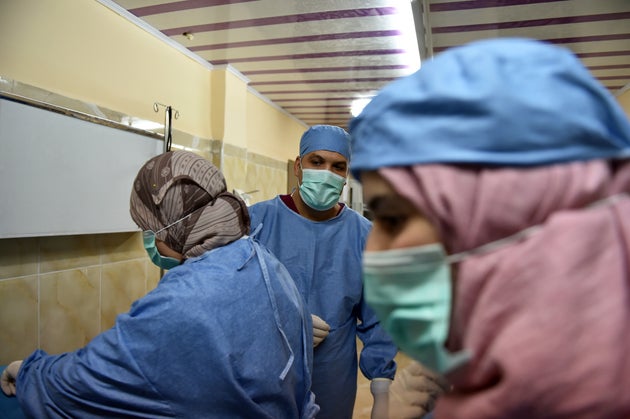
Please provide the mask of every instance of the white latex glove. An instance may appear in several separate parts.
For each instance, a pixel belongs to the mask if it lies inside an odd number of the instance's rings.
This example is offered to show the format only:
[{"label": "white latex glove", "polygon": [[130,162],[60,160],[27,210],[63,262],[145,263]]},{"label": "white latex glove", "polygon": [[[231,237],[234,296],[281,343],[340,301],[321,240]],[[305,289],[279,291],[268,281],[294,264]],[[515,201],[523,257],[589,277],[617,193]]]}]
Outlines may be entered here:
[{"label": "white latex glove", "polygon": [[330,326],[322,319],[316,315],[312,314],[313,332],[313,347],[317,347],[329,334]]},{"label": "white latex glove", "polygon": [[445,379],[416,361],[412,361],[406,368],[398,371],[394,380],[389,390],[389,413],[392,418],[401,419],[412,419],[421,418],[428,413],[433,410],[438,397],[447,391],[450,387]]},{"label": "white latex glove", "polygon": [[389,395],[388,397],[389,390],[392,380],[385,378],[374,378],[370,384],[370,390],[374,400],[371,415],[371,419],[388,419],[389,417],[388,403]]},{"label": "white latex glove", "polygon": [[22,364],[22,360],[11,362],[4,370],[0,378],[0,386],[5,395],[10,396],[16,396],[16,379],[20,368]]}]

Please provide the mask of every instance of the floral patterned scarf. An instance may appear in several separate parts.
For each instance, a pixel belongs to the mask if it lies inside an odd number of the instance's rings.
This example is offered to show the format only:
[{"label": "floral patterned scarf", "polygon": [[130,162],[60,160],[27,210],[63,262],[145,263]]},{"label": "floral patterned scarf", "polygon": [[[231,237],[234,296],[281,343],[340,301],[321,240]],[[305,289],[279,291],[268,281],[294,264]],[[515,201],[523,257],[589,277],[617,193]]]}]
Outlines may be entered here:
[{"label": "floral patterned scarf", "polygon": [[173,225],[157,235],[158,239],[162,240],[172,249],[188,257],[198,256],[211,249],[222,246],[236,240],[249,232],[250,222],[247,207],[241,199],[227,191],[225,179],[219,169],[203,158],[193,153],[185,151],[172,151],[157,156],[148,161],[140,170],[134,182],[130,202],[130,213],[132,218],[141,229],[155,232],[185,217],[182,221]]}]

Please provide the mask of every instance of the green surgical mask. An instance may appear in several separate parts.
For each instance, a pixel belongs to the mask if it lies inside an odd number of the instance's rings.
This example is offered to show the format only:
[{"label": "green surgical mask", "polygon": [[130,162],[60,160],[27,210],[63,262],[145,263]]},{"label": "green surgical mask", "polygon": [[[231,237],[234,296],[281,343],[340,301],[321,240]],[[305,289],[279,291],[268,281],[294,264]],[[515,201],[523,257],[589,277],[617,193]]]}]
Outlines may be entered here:
[{"label": "green surgical mask", "polygon": [[422,246],[382,251],[365,251],[363,262],[364,289],[366,302],[374,310],[382,325],[402,351],[439,373],[445,373],[465,363],[469,358],[468,352],[451,353],[446,350],[445,345],[449,330],[452,292],[450,265],[442,244],[431,244]]},{"label": "green surgical mask", "polygon": [[346,178],[333,173],[327,170],[302,169],[302,181],[299,187],[299,192],[302,199],[309,207],[319,211],[324,211],[333,207],[339,200]]},{"label": "green surgical mask", "polygon": [[157,249],[155,241],[157,234],[186,219],[192,215],[191,213],[170,224],[155,232],[149,230],[143,231],[143,241],[144,247],[153,263],[162,269],[169,270],[181,264],[181,261],[175,258],[162,256]]},{"label": "green surgical mask", "polygon": [[149,231],[143,231],[143,239],[144,247],[148,254],[152,262],[157,266],[165,270],[169,270],[179,265],[181,261],[175,258],[162,256],[159,252],[156,246],[155,239],[156,235],[153,231],[147,230]]}]

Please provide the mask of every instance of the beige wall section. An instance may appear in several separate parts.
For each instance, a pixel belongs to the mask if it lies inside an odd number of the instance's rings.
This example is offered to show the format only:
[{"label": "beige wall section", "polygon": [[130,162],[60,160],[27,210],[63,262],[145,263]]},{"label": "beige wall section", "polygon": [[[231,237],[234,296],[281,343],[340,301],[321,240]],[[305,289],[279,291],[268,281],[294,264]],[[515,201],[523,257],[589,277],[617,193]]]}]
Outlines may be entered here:
[{"label": "beige wall section", "polygon": [[0,365],[5,365],[13,360],[26,358],[36,347],[51,353],[59,353],[72,350],[83,346],[99,333],[111,327],[117,315],[128,310],[132,302],[157,286],[160,272],[148,259],[142,245],[142,236],[138,233],[117,233],[110,234],[11,239],[0,240],[0,343]]},{"label": "beige wall section", "polygon": [[249,192],[250,197],[249,204],[253,204],[260,201],[272,198],[277,195],[287,193],[287,176],[286,163],[264,156],[247,152],[243,149],[232,146],[228,144],[224,144],[223,157],[223,170],[229,190],[238,189],[244,192]]},{"label": "beige wall section", "polygon": [[181,117],[173,123],[176,128],[194,135],[210,139],[210,73],[208,69],[117,14],[94,0],[22,0],[18,1],[0,1],[0,75],[58,93],[163,124],[165,114],[153,112],[153,102],[159,102],[171,106],[179,111]]},{"label": "beige wall section", "polygon": [[627,114],[628,118],[630,118],[630,86],[628,86],[624,92],[617,96],[616,97],[618,101]]}]

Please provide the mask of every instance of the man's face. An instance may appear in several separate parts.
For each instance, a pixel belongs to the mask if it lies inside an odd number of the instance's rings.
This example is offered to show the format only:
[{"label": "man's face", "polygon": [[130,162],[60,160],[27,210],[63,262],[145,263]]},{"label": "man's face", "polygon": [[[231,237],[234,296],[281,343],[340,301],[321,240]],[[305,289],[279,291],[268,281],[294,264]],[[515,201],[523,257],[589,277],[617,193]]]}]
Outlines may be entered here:
[{"label": "man's face", "polygon": [[294,165],[294,174],[302,182],[302,174],[300,168],[300,162],[303,169],[327,170],[342,177],[347,177],[348,171],[348,161],[342,154],[335,152],[322,150],[318,150],[297,158]]}]

